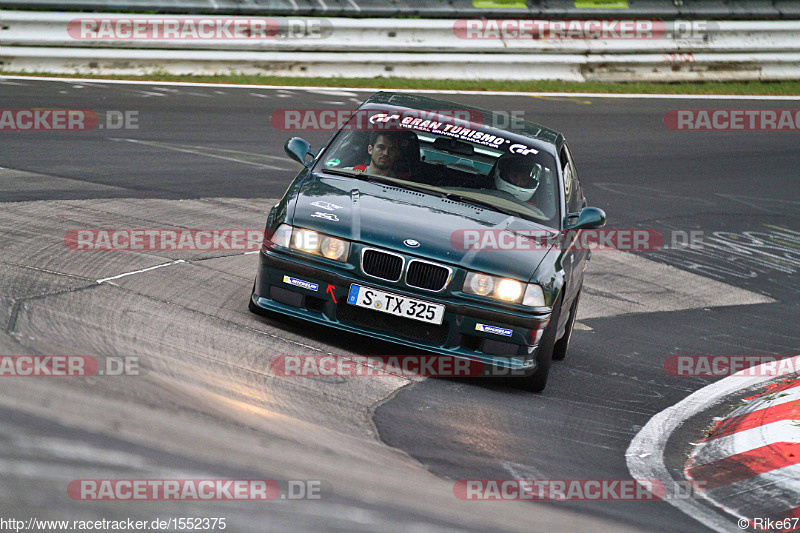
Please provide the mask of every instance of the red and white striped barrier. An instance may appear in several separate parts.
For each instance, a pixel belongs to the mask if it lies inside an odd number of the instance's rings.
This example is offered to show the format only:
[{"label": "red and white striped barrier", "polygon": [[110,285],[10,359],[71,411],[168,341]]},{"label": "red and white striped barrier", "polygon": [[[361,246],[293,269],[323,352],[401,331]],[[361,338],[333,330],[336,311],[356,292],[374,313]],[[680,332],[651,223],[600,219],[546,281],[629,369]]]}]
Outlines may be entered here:
[{"label": "red and white striped barrier", "polygon": [[[715,423],[701,443],[695,447],[684,470],[686,477],[713,502],[750,522],[749,526],[756,530],[767,529],[774,531],[800,531],[800,379],[793,377],[767,385],[757,395],[746,398],[747,403]],[[771,528],[767,520],[773,521]]]},{"label": "red and white striped barrier", "polygon": [[[637,434],[626,451],[626,461],[632,477],[638,480],[658,480],[666,484],[676,482],[675,473],[694,482],[693,498],[665,500],[709,529],[719,532],[743,530],[786,531],[800,530],[800,430],[800,379],[796,370],[800,356],[779,359],[792,363],[777,369],[774,361],[740,371],[697,390],[676,404],[653,416]],[[695,417],[701,416],[712,408],[758,390],[762,392],[744,399],[745,403],[717,422],[691,453],[685,470],[674,471],[667,468],[666,453],[668,444],[678,429]]]}]

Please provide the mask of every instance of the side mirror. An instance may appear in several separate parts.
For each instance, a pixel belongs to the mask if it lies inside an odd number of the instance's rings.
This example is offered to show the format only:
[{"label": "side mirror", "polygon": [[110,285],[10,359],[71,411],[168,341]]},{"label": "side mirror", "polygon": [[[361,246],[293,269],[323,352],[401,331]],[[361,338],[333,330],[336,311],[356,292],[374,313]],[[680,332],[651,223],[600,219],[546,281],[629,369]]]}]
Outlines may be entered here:
[{"label": "side mirror", "polygon": [[606,213],[601,209],[593,207],[584,207],[579,213],[577,222],[569,228],[574,230],[581,229],[592,229],[602,227],[606,222]]},{"label": "side mirror", "polygon": [[[316,155],[310,149],[311,144],[299,137],[294,137],[286,141],[284,148],[285,152],[291,157],[302,164],[307,168],[311,167],[311,162]],[[310,155],[312,160],[307,162],[306,157]]]}]

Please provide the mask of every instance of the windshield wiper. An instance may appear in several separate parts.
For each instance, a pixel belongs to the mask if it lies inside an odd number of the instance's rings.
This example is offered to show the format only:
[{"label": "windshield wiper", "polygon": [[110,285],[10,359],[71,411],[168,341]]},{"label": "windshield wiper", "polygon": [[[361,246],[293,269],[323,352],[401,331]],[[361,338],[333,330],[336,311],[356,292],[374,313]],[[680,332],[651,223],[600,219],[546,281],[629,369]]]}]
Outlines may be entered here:
[{"label": "windshield wiper", "polygon": [[477,199],[469,196],[447,191],[437,187],[416,186],[413,182],[396,178],[375,175],[353,170],[333,169],[324,168],[321,172],[341,176],[352,177],[378,183],[382,183],[444,198],[454,201],[502,213],[510,216],[526,218],[526,213],[502,208],[491,202]]},{"label": "windshield wiper", "polygon": [[327,174],[339,175],[337,176],[354,177],[360,177],[365,173],[354,170],[331,169],[327,168],[324,168],[320,171]]},{"label": "windshield wiper", "polygon": [[384,183],[394,185],[400,184],[394,179],[390,177],[374,175],[355,170],[333,169],[326,168],[321,170],[323,173],[356,178],[379,183]]},{"label": "windshield wiper", "polygon": [[322,172],[336,175],[345,176],[372,182],[385,184],[427,194],[438,196],[442,194],[438,191],[422,186],[418,186],[411,182],[397,178],[385,176],[380,176],[352,170],[351,171],[339,169],[329,169],[325,168]]}]

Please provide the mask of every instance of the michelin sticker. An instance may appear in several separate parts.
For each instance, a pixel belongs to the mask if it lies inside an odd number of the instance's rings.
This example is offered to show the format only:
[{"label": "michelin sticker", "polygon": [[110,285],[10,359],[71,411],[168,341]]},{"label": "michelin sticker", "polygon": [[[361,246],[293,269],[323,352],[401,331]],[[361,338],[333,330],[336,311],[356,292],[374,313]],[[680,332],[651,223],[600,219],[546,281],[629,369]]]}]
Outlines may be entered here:
[{"label": "michelin sticker", "polygon": [[512,330],[478,323],[475,328],[478,331],[500,335],[507,337],[512,337]]},{"label": "michelin sticker", "polygon": [[306,281],[286,275],[283,276],[283,282],[289,284],[309,290],[316,291],[318,290],[318,284]]}]

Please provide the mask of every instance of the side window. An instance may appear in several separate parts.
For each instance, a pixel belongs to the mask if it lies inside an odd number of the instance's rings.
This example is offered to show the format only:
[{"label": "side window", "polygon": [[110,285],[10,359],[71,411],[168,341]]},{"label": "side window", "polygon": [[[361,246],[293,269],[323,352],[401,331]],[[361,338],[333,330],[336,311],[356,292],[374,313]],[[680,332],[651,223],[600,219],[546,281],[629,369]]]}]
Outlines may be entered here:
[{"label": "side window", "polygon": [[576,170],[569,149],[564,145],[561,150],[560,157],[564,179],[565,197],[567,205],[567,209],[569,213],[577,213],[582,208],[583,198]]},{"label": "side window", "polygon": [[573,156],[569,147],[566,147],[573,170],[573,180],[575,185],[575,189],[578,202],[578,206],[577,211],[581,209],[586,206],[586,202],[582,187],[581,181],[578,176],[577,169],[575,164],[575,160]]}]

